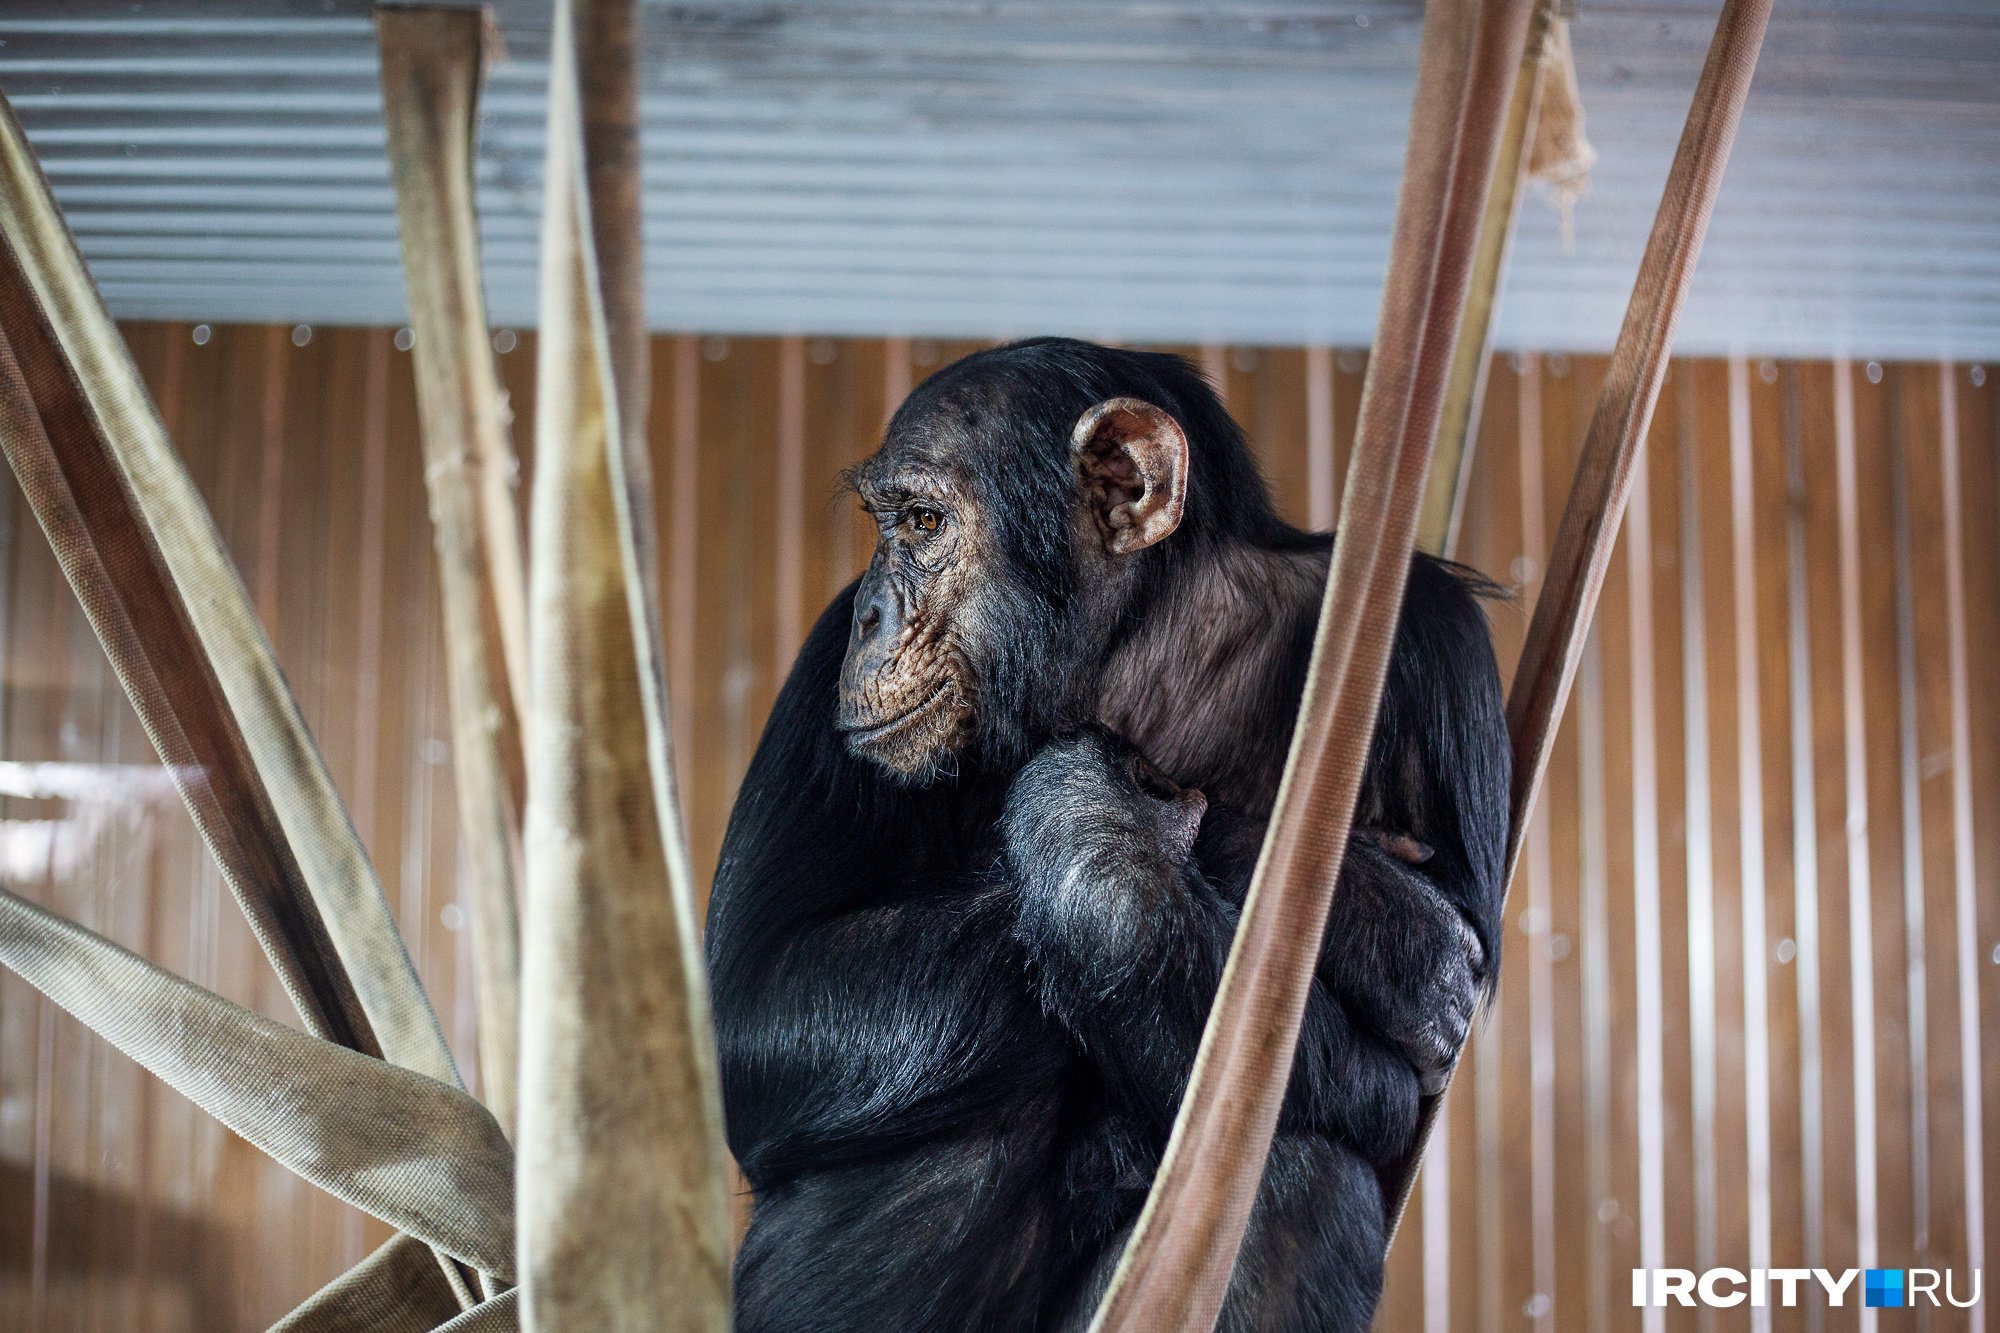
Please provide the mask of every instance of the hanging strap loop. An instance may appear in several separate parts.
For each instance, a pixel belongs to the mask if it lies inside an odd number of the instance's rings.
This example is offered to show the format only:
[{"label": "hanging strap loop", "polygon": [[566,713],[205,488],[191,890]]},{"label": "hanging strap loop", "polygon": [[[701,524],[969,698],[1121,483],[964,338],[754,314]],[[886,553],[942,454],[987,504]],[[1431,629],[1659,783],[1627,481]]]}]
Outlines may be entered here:
[{"label": "hanging strap loop", "polygon": [[1364,387],[1356,443],[1306,686],[1277,803],[1175,1127],[1143,1211],[1092,1325],[1094,1333],[1210,1332],[1219,1314],[1273,1136],[1363,772],[1394,637],[1450,361],[1458,335],[1475,245],[1531,5],[1530,0],[1433,0],[1427,9],[1410,138],[1376,345]]},{"label": "hanging strap loop", "polygon": [[[1768,22],[1772,0],[1727,0],[1715,31],[1573,480],[1508,701],[1507,716],[1513,754],[1509,836],[1504,882],[1510,882],[1587,636],[1669,360],[1675,331],[1731,150]],[[1442,1093],[1426,1102],[1413,1148],[1391,1172],[1399,1221],[1436,1116]]]}]

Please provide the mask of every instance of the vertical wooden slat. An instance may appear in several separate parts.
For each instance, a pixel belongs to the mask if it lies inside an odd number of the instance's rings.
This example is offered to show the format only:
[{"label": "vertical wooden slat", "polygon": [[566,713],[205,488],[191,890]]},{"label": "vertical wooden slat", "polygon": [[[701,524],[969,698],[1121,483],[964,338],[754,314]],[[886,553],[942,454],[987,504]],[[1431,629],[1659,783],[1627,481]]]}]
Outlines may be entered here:
[{"label": "vertical wooden slat", "polygon": [[1868,836],[1876,1064],[1876,1155],[1881,1177],[1876,1200],[1876,1234],[1878,1258],[1910,1253],[1915,1231],[1912,1148],[1907,916],[1903,864],[1900,723],[1895,556],[1894,434],[1900,429],[1897,377],[1882,364],[1869,361],[1854,384],[1860,584],[1863,703],[1866,763],[1863,772]]},{"label": "vertical wooden slat", "polygon": [[[780,402],[777,343],[769,338],[734,338],[728,361],[718,364],[736,407],[727,433],[710,441],[722,445],[728,462],[718,464],[729,482],[729,506],[720,519],[733,553],[728,575],[729,605],[723,624],[729,659],[723,682],[724,771],[714,856],[719,856],[721,832],[762,730],[762,723],[774,699],[775,562],[782,549],[766,525],[772,506],[768,480],[776,474]],[[703,631],[713,636],[716,623],[708,622]]]},{"label": "vertical wooden slat", "polygon": [[[1822,1036],[1820,992],[1821,950],[1813,716],[1813,668],[1807,591],[1806,486],[1800,377],[1797,367],[1788,365],[1783,371],[1784,399],[1783,439],[1786,482],[1786,648],[1790,761],[1795,981],[1799,1029],[1800,1191],[1800,1259],[1805,1267],[1824,1267],[1824,1170]],[[1817,1306],[1807,1305],[1809,1328],[1821,1322]]]},{"label": "vertical wooden slat", "polygon": [[[1703,565],[1706,550],[1699,479],[1701,440],[1698,433],[1696,365],[1684,365],[1677,385],[1679,414],[1682,692],[1688,973],[1692,1156],[1691,1175],[1695,1233],[1694,1269],[1702,1272],[1717,1265],[1716,995],[1715,916],[1711,810],[1709,695],[1707,687],[1707,606]],[[1697,1318],[1704,1328],[1713,1326],[1713,1314],[1699,1306]]]},{"label": "vertical wooden slat", "polygon": [[[1639,1092],[1640,1031],[1636,1007],[1639,973],[1639,869],[1636,843],[1638,740],[1653,744],[1650,724],[1644,737],[1635,736],[1633,698],[1635,616],[1632,595],[1635,561],[1643,578],[1654,562],[1653,551],[1636,546],[1629,505],[1600,600],[1594,647],[1602,717],[1593,738],[1588,713],[1580,715],[1579,737],[1587,790],[1601,793],[1594,810],[1585,806],[1585,873],[1598,875],[1597,920],[1585,923],[1585,995],[1588,1043],[1604,1042],[1588,1055],[1586,1110],[1593,1151],[1605,1159],[1598,1185],[1587,1194],[1593,1261],[1601,1265],[1586,1327],[1597,1333],[1612,1327],[1633,1327],[1627,1283],[1631,1270],[1641,1266]],[[1593,873],[1592,836],[1602,854]],[[1657,887],[1650,894],[1657,927]]]},{"label": "vertical wooden slat", "polygon": [[1225,345],[1217,343],[1203,343],[1198,350],[1199,364],[1203,374],[1218,393],[1227,401],[1228,393],[1229,366],[1228,349]]},{"label": "vertical wooden slat", "polygon": [[[1730,501],[1738,509],[1738,471],[1751,506],[1742,536],[1742,603],[1736,606],[1734,669],[1738,678],[1736,756],[1739,790],[1756,792],[1756,816],[1740,802],[1738,860],[1744,895],[1737,915],[1744,973],[1744,1025],[1760,1025],[1765,1054],[1753,1064],[1762,1082],[1761,1095],[1752,1096],[1752,1056],[1744,1054],[1744,1204],[1740,1210],[1746,1250],[1762,1244],[1763,1267],[1798,1267],[1798,1015],[1792,973],[1796,952],[1792,911],[1792,852],[1790,848],[1790,702],[1786,680],[1784,411],[1776,361],[1744,363],[1744,408],[1731,428]],[[1801,1311],[1767,1306],[1759,1327],[1797,1327]],[[1747,746],[1756,767],[1753,782],[1744,777]],[[1758,1155],[1762,1155],[1762,1200],[1755,1194]],[[1743,458],[1735,458],[1738,439],[1745,445]],[[1732,547],[1738,524],[1732,515]]]},{"label": "vertical wooden slat", "polygon": [[[1746,1128],[1749,1267],[1771,1267],[1770,1132],[1764,822],[1758,658],[1759,652],[1755,523],[1748,365],[1739,355],[1729,361],[1731,539],[1736,698],[1737,784],[1736,803],[1740,866],[1743,1085]],[[1752,1310],[1752,1327],[1769,1327],[1769,1306]]]},{"label": "vertical wooden slat", "polygon": [[[1874,1267],[1877,1260],[1877,1182],[1872,920],[1863,666],[1860,527],[1852,369],[1846,358],[1838,358],[1833,369],[1836,481],[1838,495],[1842,706],[1845,776],[1850,1005],[1853,1078],[1853,1155],[1855,1179],[1855,1239],[1857,1267]],[[1872,1329],[1873,1317],[1864,1311],[1863,1326]]]},{"label": "vertical wooden slat", "polygon": [[[1299,446],[1312,435],[1309,361],[1306,352],[1288,348],[1244,349],[1252,355],[1254,368],[1247,376],[1246,413],[1237,413],[1248,434],[1262,474],[1269,485],[1280,517],[1296,527],[1313,528],[1311,502],[1313,481],[1311,457]],[[1330,431],[1332,405],[1328,405],[1327,422]]]},{"label": "vertical wooden slat", "polygon": [[1584,1223],[1583,1297],[1578,1324],[1594,1331],[1607,1328],[1610,1317],[1611,1274],[1605,1202],[1612,1199],[1610,1144],[1611,997],[1608,904],[1609,847],[1606,809],[1605,700],[1601,626],[1595,627],[1579,672],[1576,697],[1579,746],[1577,776],[1580,826],[1580,951],[1582,968],[1583,1069]]},{"label": "vertical wooden slat", "polygon": [[[1913,1130],[1922,1130],[1921,1158],[1913,1138],[1913,1168],[1922,1167],[1926,1206],[1916,1215],[1928,1264],[1936,1268],[1966,1267],[1965,1125],[1961,1118],[1962,1065],[1961,1010],[1957,976],[1957,835],[1951,772],[1955,757],[1952,720],[1949,514],[1944,471],[1945,423],[1955,390],[1948,367],[1907,365],[1894,368],[1899,404],[1896,438],[1903,471],[1903,502],[1898,526],[1904,536],[1910,592],[1907,618],[1910,644],[1909,726],[1905,842],[1915,842],[1915,909],[1923,931],[1916,950],[1924,962],[1922,993],[1912,996],[1912,1011],[1921,1002],[1924,1034],[1923,1123],[1914,1123],[1915,1088],[1913,1084]],[[1947,1326],[1962,1326],[1965,1315],[1946,1315]]]},{"label": "vertical wooden slat", "polygon": [[[1977,1013],[1980,1033],[2000,1031],[2000,702],[1990,690],[1973,690],[1969,702],[1975,920],[1978,943]],[[1976,512],[1988,499],[2000,501],[2000,392],[1993,366],[1961,369],[1955,388],[1959,403],[1961,499]],[[1968,663],[2000,658],[2000,525],[1974,522],[1962,525]],[[1985,1193],[1980,1205],[1981,1224],[2000,1203],[2000,1134],[1982,1123],[1980,1176]],[[1980,1105],[1988,1110],[2000,1104],[2000,1061],[1983,1055],[1978,1065]],[[1982,1248],[1973,1252],[1975,1264],[1987,1257]]]},{"label": "vertical wooden slat", "polygon": [[[1506,932],[1497,991],[1477,1040],[1474,1092],[1477,1099],[1479,1204],[1477,1238],[1480,1328],[1497,1332],[1521,1320],[1536,1291],[1532,1117],[1535,1094],[1532,987],[1534,936],[1521,928],[1535,923],[1534,911],[1523,904],[1502,922]],[[1526,518],[1523,431],[1540,432],[1541,411],[1535,393],[1540,369],[1536,357],[1523,356],[1515,361],[1515,371],[1492,384],[1488,417],[1506,422],[1509,447],[1484,450],[1474,461],[1489,508],[1471,556],[1475,567],[1492,572],[1509,589],[1510,605],[1493,618],[1494,644],[1505,687],[1518,653],[1531,607],[1524,600]],[[1521,1226],[1523,1203],[1529,1207],[1529,1225]]]},{"label": "vertical wooden slat", "polygon": [[696,400],[698,422],[695,500],[699,537],[691,551],[694,573],[687,649],[692,693],[690,780],[685,792],[691,862],[704,912],[728,814],[730,751],[736,733],[731,721],[741,717],[730,706],[731,670],[738,662],[747,610],[733,581],[740,576],[743,546],[765,537],[734,526],[743,491],[735,454],[741,444],[743,405],[735,377],[740,366],[734,340],[711,335],[692,342],[699,346]]},{"label": "vertical wooden slat", "polygon": [[1506,1025],[1497,1000],[1484,1025],[1475,1034],[1475,1092],[1478,1132],[1477,1154],[1479,1187],[1478,1226],[1478,1327],[1487,1333],[1495,1333],[1504,1327],[1508,1294],[1506,1200],[1509,1195],[1505,1144],[1506,1124],[1503,1069],[1507,1062]]},{"label": "vertical wooden slat", "polygon": [[357,574],[357,670],[352,710],[354,771],[349,798],[357,833],[373,856],[380,857],[375,844],[377,776],[380,745],[380,707],[385,591],[385,530],[390,336],[385,329],[368,331],[361,415],[361,559]]},{"label": "vertical wooden slat", "polygon": [[[1693,361],[1695,393],[1695,476],[1702,541],[1699,547],[1704,651],[1698,683],[1705,701],[1708,873],[1710,892],[1710,955],[1713,1027],[1710,1034],[1712,1074],[1713,1251],[1718,1265],[1749,1250],[1746,1076],[1743,1059],[1745,946],[1742,931],[1741,827],[1733,816],[1739,805],[1737,738],[1742,720],[1737,683],[1734,618],[1731,611],[1733,576],[1730,541],[1732,404],[1727,360]],[[1715,1316],[1702,1316],[1712,1328]]]},{"label": "vertical wooden slat", "polygon": [[284,412],[290,331],[274,324],[262,330],[260,426],[261,446],[258,467],[258,500],[255,512],[254,604],[260,621],[270,630],[277,622],[279,583],[279,539],[285,455]]},{"label": "vertical wooden slat", "polygon": [[806,610],[802,605],[804,544],[805,357],[804,338],[794,334],[780,337],[777,348],[777,446],[774,507],[776,553],[774,651],[780,681],[803,640]]},{"label": "vertical wooden slat", "polygon": [[1652,863],[1663,927],[1652,942],[1659,962],[1662,1102],[1659,1125],[1664,1160],[1674,1163],[1660,1198],[1665,1253],[1692,1257],[1696,1249],[1693,1197],[1688,1166],[1693,1159],[1691,1046],[1687,1036],[1691,1009],[1689,937],[1686,926],[1688,887],[1687,863],[1681,572],[1679,439],[1682,405],[1679,381],[1694,371],[1692,361],[1674,362],[1648,437],[1649,528],[1658,553],[1650,571],[1652,674]]},{"label": "vertical wooden slat", "polygon": [[845,566],[851,542],[851,498],[839,493],[835,477],[849,464],[845,449],[841,402],[845,367],[842,342],[828,338],[809,339],[805,350],[801,410],[803,460],[802,465],[800,608],[801,633],[807,632],[835,593],[846,584]]},{"label": "vertical wooden slat", "polygon": [[[1499,1161],[1502,1137],[1499,1078],[1501,1019],[1497,1002],[1477,1016],[1459,1071],[1465,1085],[1460,1096],[1446,1098],[1443,1117],[1449,1121],[1450,1173],[1450,1324],[1455,1333],[1480,1333],[1501,1328],[1500,1222],[1503,1206]],[[1494,569],[1499,544],[1493,533],[1497,521],[1514,507],[1500,474],[1516,467],[1512,373],[1496,378],[1507,405],[1488,414],[1481,447],[1475,454],[1472,491],[1477,500],[1468,509],[1461,556],[1477,569]],[[1496,636],[1520,624],[1519,611],[1502,602],[1488,611]],[[1346,352],[1335,355],[1336,376],[1359,360]],[[1336,414],[1336,444],[1343,440]]]},{"label": "vertical wooden slat", "polygon": [[910,339],[893,337],[883,340],[883,407],[882,418],[885,425],[908,395],[912,386],[912,368]]},{"label": "vertical wooden slat", "polygon": [[[1553,975],[1549,947],[1552,900],[1551,798],[1545,794],[1532,805],[1522,875],[1527,898],[1523,929],[1526,964],[1529,1067],[1528,1144],[1531,1289],[1522,1306],[1539,1333],[1553,1330],[1556,1286],[1555,1255],[1554,1106],[1555,1064]],[[1520,375],[1517,428],[1520,541],[1513,572],[1523,608],[1532,608],[1547,558],[1545,510],[1544,427],[1540,360],[1529,356]]]},{"label": "vertical wooden slat", "polygon": [[1315,344],[1306,350],[1308,493],[1308,526],[1314,531],[1325,531],[1333,526],[1336,512],[1335,433],[1335,406],[1336,386],[1333,349]]},{"label": "vertical wooden slat", "polygon": [[[1812,743],[1804,756],[1814,801],[1800,835],[1810,840],[1817,886],[1821,1106],[1822,1264],[1838,1270],[1855,1264],[1857,1233],[1854,1138],[1853,993],[1848,981],[1853,958],[1849,925],[1843,629],[1835,374],[1830,362],[1796,366],[1801,480],[1797,510],[1808,559],[1803,570],[1801,648],[1811,659],[1810,686],[1800,721]],[[1826,1323],[1824,1306],[1807,1305],[1807,1326],[1815,1331]]]},{"label": "vertical wooden slat", "polygon": [[[1579,713],[1566,717],[1556,735],[1546,776],[1551,843],[1550,909],[1541,948],[1550,963],[1551,1064],[1549,1178],[1551,1206],[1549,1259],[1545,1275],[1555,1329],[1579,1328],[1589,1303],[1586,1262],[1598,1201],[1591,1197],[1588,1171],[1569,1164],[1588,1161],[1589,1073],[1584,959],[1586,842],[1582,777],[1583,722]],[[1578,356],[1556,364],[1566,373],[1548,376],[1543,385],[1544,431],[1542,506],[1545,532],[1559,521],[1608,364],[1603,356]]]},{"label": "vertical wooden slat", "polygon": [[1481,1194],[1478,1151],[1479,1081],[1478,1057],[1480,1023],[1468,1043],[1465,1058],[1471,1062],[1468,1076],[1471,1095],[1449,1100],[1445,1110],[1447,1142],[1452,1154],[1449,1172],[1448,1212],[1440,1220],[1448,1227],[1450,1239],[1448,1277],[1448,1316],[1451,1333],[1468,1333],[1478,1327],[1481,1316],[1479,1274],[1480,1254],[1476,1231],[1481,1219]]},{"label": "vertical wooden slat", "polygon": [[693,757],[696,744],[692,714],[697,693],[695,675],[698,563],[702,531],[700,523],[701,504],[699,356],[696,336],[683,333],[672,338],[671,411],[671,519],[668,554],[669,572],[668,682],[677,752],[689,756],[680,760],[683,792],[696,780]]},{"label": "vertical wooden slat", "polygon": [[[1497,1331],[1514,1321],[1533,1290],[1532,1231],[1505,1224],[1532,1189],[1525,1142],[1514,1129],[1526,1123],[1529,1093],[1525,971],[1527,959],[1514,930],[1518,921],[1507,921],[1498,992],[1474,1033],[1470,1048],[1473,1106],[1469,1121],[1467,1172],[1471,1202],[1459,1231],[1471,1288],[1465,1305],[1471,1328]],[[1483,503],[1476,523],[1469,525],[1467,557],[1475,567],[1493,572],[1512,591],[1512,568],[1520,553],[1521,506],[1519,428],[1521,387],[1518,374],[1506,374],[1496,384],[1490,420],[1493,436],[1475,457],[1475,476]],[[1524,627],[1524,609],[1511,599],[1492,615],[1496,651],[1505,677]]]},{"label": "vertical wooden slat", "polygon": [[1924,892],[1925,877],[1918,744],[1918,677],[1915,594],[1912,584],[1911,490],[1904,367],[1893,367],[1887,381],[1894,612],[1896,753],[1895,785],[1898,796],[1904,944],[1903,969],[1908,1090],[1907,1113],[1910,1253],[1927,1255],[1930,1249],[1929,1078]]},{"label": "vertical wooden slat", "polygon": [[30,1267],[29,1330],[33,1333],[42,1333],[47,1321],[51,1199],[50,1194],[55,1083],[55,1006],[44,994],[36,1007],[37,1019],[32,1186],[34,1193]]},{"label": "vertical wooden slat", "polygon": [[1422,1246],[1422,1321],[1424,1333],[1449,1333],[1451,1326],[1451,1163],[1450,1125],[1448,1119],[1441,1119],[1434,1133],[1419,1178],[1417,1195]]},{"label": "vertical wooden slat", "polygon": [[[1939,366],[1939,462],[1944,551],[1951,790],[1952,872],[1959,1055],[1960,1150],[1964,1216],[1963,1257],[1967,1268],[1984,1267],[1984,1210],[1982,1058],[1979,995],[1980,950],[1977,920],[1964,529],[1957,372],[1949,362]],[[1984,1303],[1968,1316],[1973,1333],[1984,1333]]]},{"label": "vertical wooden slat", "polygon": [[[1798,928],[1793,883],[1791,708],[1787,635],[1788,560],[1786,519],[1789,503],[1786,454],[1785,394],[1779,362],[1763,360],[1749,362],[1750,474],[1754,508],[1750,536],[1754,609],[1751,628],[1756,647],[1750,667],[1755,672],[1757,692],[1755,721],[1761,795],[1765,924],[1759,954],[1765,975],[1769,1264],[1796,1268],[1803,1263],[1799,1220],[1802,1210],[1800,1085],[1797,1075],[1801,1062],[1796,977]],[[1771,1326],[1789,1330],[1802,1329],[1804,1308],[1768,1307]]]},{"label": "vertical wooden slat", "polygon": [[[1635,924],[1640,1265],[1649,1269],[1667,1265],[1669,1213],[1665,1166],[1668,1146],[1669,1063],[1665,1036],[1670,995],[1677,1005],[1676,1029],[1686,1022],[1685,929],[1672,930],[1682,945],[1670,954],[1666,941],[1685,899],[1685,875],[1673,875],[1665,860],[1661,838],[1666,792],[1679,792],[1680,751],[1675,730],[1663,735],[1662,699],[1680,696],[1678,563],[1689,556],[1675,543],[1676,564],[1660,570],[1652,560],[1635,560],[1627,567],[1631,608],[1631,710]],[[1681,398],[1677,382],[1692,372],[1684,361],[1672,377],[1676,390],[1655,416],[1644,466],[1636,470],[1628,511],[1635,515],[1628,533],[1633,551],[1652,550],[1655,531],[1678,532],[1678,441]],[[1685,1095],[1687,1046],[1676,1041],[1672,1091]],[[1648,1333],[1664,1328],[1664,1310],[1648,1306],[1641,1319]],[[1683,1226],[1673,1229],[1674,1253],[1693,1250],[1692,1230]],[[1687,1219],[1685,1174],[1677,1172],[1677,1221]],[[1686,1145],[1687,1116],[1675,1116],[1677,1145]],[[1679,885],[1670,902],[1664,885]],[[1679,708],[1670,713],[1678,726]]]}]

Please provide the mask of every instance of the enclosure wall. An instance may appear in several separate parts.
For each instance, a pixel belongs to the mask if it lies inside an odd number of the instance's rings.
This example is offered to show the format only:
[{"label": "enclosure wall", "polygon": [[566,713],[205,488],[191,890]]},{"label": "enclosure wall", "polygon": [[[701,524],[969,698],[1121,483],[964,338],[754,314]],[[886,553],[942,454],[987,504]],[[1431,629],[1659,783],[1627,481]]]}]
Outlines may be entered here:
[{"label": "enclosure wall", "polygon": [[[1765,362],[1677,361],[1651,433],[1641,503],[1650,538],[1636,571],[1629,516],[1510,910],[1501,996],[1454,1085],[1440,1143],[1393,1252],[1380,1327],[1435,1330],[1638,1328],[1628,1282],[1650,1234],[1660,1263],[1677,1267],[1856,1266],[1871,1228],[1879,1267],[1970,1270],[1966,1228],[1983,1222],[1985,1198],[1967,1202],[1968,1145],[1981,1146],[1987,1199],[2000,1175],[2000,1133],[1964,1123],[1968,1084],[2000,1105],[2000,1059],[1979,1060],[1960,997],[1976,997],[1980,1034],[2000,1034],[2000,579],[1994,385],[1972,367]],[[470,956],[456,868],[448,709],[409,361],[389,330],[216,327],[133,325],[125,332],[245,580],[374,859],[459,1060],[474,1072]],[[907,386],[976,344],[690,335],[654,339],[652,419],[674,720],[695,860],[705,889],[733,795],[791,655],[822,606],[864,567],[874,534],[835,478],[870,450]],[[0,975],[0,1329],[261,1329],[387,1233],[273,1166],[8,975]],[[9,477],[0,487],[0,879],[227,995],[291,1019]],[[1504,669],[1517,653],[1604,362],[1549,354],[1494,365],[1458,556],[1510,590],[1490,611]],[[1365,363],[1361,352],[1185,347],[1223,385],[1289,520],[1322,527],[1336,509]],[[505,336],[499,362],[531,476],[533,337]],[[1643,1077],[1650,993],[1657,993],[1658,1092]],[[1873,1046],[1874,1080],[1856,1097],[1856,1066]],[[1804,1310],[1774,1310],[1776,1326],[1806,1328]],[[1856,1005],[1857,956],[1873,999]],[[1855,1298],[1825,1326],[1854,1326]]]}]

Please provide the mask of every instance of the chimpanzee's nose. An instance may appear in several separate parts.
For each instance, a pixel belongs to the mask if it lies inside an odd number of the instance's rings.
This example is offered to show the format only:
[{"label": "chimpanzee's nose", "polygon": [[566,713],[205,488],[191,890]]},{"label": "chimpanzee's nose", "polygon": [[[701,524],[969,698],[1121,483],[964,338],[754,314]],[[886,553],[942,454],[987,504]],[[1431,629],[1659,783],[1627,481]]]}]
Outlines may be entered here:
[{"label": "chimpanzee's nose", "polygon": [[870,666],[880,665],[872,660],[895,649],[895,639],[900,630],[901,619],[893,588],[879,569],[871,568],[857,588],[854,605],[849,650],[850,658],[857,654],[871,660]]},{"label": "chimpanzee's nose", "polygon": [[882,721],[877,691],[892,678],[884,673],[891,671],[901,648],[902,616],[894,591],[877,563],[863,578],[855,593],[849,639],[841,671],[839,724],[844,731],[874,725]]}]

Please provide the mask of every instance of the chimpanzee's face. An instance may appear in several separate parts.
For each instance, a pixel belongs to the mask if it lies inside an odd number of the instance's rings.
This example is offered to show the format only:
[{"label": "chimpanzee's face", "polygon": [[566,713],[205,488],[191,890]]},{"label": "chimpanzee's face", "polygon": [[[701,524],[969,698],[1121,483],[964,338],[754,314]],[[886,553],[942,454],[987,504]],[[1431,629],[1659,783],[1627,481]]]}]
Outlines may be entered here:
[{"label": "chimpanzee's face", "polygon": [[[977,414],[958,401],[906,420],[900,415],[890,438],[851,478],[862,503],[879,526],[876,550],[856,592],[836,723],[851,751],[917,783],[934,779],[979,733],[983,711],[996,707],[995,679],[1024,660],[1061,660],[1063,644],[1023,658],[1023,638],[1051,637],[1058,629],[1005,557],[1002,532],[1023,515],[1002,515],[1002,506],[1049,505],[1007,479],[1018,475],[1026,460],[1000,456]],[[1091,408],[1076,422],[1068,445],[1074,484],[1062,501],[1063,514],[1046,516],[1074,539],[1085,579],[1104,578],[1112,566],[1171,533],[1179,522],[1185,497],[1186,439],[1177,423],[1162,410],[1134,399],[1114,399]],[[1038,682],[1009,680],[1012,695],[1038,688]]]},{"label": "chimpanzee's face", "polygon": [[838,723],[850,750],[905,776],[923,778],[967,744],[973,733],[979,689],[980,571],[997,563],[989,548],[994,537],[972,484],[927,450],[885,447],[855,474],[854,485],[879,534],[874,555],[856,593],[849,642],[841,676]]}]

